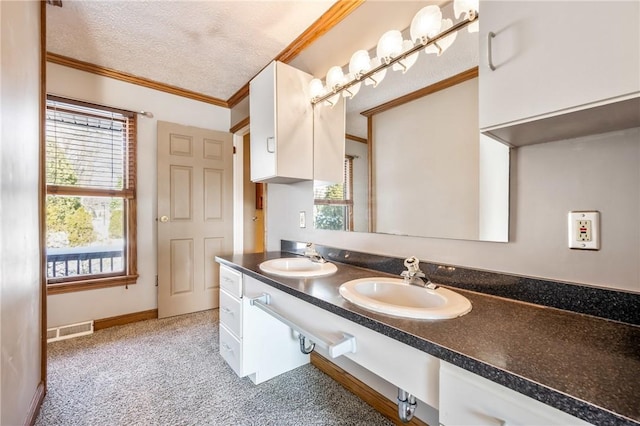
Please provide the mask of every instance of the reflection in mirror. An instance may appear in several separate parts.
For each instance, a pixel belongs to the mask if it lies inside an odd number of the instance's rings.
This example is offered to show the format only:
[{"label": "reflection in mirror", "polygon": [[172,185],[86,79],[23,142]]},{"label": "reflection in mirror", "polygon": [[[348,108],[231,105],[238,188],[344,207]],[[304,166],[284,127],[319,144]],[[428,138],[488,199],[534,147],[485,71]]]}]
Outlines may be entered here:
[{"label": "reflection in mirror", "polygon": [[[317,182],[314,186],[315,205],[314,226],[319,229],[371,232],[426,237],[494,241],[508,241],[509,148],[478,133],[478,90],[477,86],[478,44],[477,34],[461,31],[453,45],[441,56],[420,53],[416,64],[406,72],[388,70],[385,80],[376,88],[363,85],[356,97],[347,101],[344,182],[337,183]],[[357,26],[358,14],[367,15],[366,7],[376,7],[376,13],[385,13],[384,8],[393,8],[395,2],[366,2],[344,21],[346,25]],[[442,8],[444,16],[452,16],[450,5]],[[368,46],[371,57],[375,56],[375,46]],[[430,2],[417,2],[417,9]]]}]

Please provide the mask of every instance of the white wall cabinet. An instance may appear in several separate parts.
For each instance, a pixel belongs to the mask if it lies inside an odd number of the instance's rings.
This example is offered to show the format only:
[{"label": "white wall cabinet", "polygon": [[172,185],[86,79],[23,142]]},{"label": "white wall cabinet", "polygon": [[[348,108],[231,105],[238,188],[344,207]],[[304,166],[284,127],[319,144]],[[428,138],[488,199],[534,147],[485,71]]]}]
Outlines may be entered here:
[{"label": "white wall cabinet", "polygon": [[480,426],[485,425],[489,426],[546,425],[566,425],[587,426],[589,423],[514,391],[450,364],[441,361],[440,374],[440,424],[444,426],[461,425]]},{"label": "white wall cabinet", "polygon": [[312,76],[286,64],[274,60],[250,82],[250,128],[251,154],[251,180],[255,182],[286,183],[313,179],[313,110],[310,100],[308,86]]},{"label": "white wall cabinet", "polygon": [[[481,129],[516,146],[637,126],[640,119],[638,112],[640,91],[640,3],[620,1],[574,1],[552,2],[524,1],[513,2],[495,1],[482,1],[480,7],[480,97],[479,120]],[[552,117],[557,118],[537,127],[543,120]],[[490,57],[495,70],[488,67]],[[526,123],[530,126],[513,127]],[[489,38],[490,31],[496,36]],[[591,110],[602,106],[608,108]]]}]

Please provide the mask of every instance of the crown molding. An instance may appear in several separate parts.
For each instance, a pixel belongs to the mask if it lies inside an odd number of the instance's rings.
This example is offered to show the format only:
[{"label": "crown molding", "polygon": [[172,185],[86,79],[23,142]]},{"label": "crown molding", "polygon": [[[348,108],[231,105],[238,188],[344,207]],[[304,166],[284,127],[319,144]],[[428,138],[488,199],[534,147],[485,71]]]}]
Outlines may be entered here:
[{"label": "crown molding", "polygon": [[229,132],[231,133],[235,133],[242,129],[250,124],[250,117],[247,117],[242,120],[230,128]]},{"label": "crown molding", "polygon": [[[331,29],[362,4],[366,0],[339,0],[333,5],[298,37],[273,59],[286,63],[294,59],[299,53]],[[249,95],[249,84],[248,82],[226,101],[229,107],[232,108]]]},{"label": "crown molding", "polygon": [[229,108],[229,105],[227,101],[200,93],[137,76],[98,65],[57,54],[51,52],[47,52],[46,57],[47,62],[56,64],[76,69],[98,75],[137,85],[187,98],[206,103],[222,107]]},{"label": "crown molding", "polygon": [[474,67],[441,81],[392,100],[362,112],[360,114],[366,117],[372,116],[417,99],[422,97],[456,85],[465,81],[469,80],[478,76],[478,67]]},{"label": "crown molding", "polygon": [[331,29],[362,4],[366,0],[339,0],[332,6],[309,27],[282,51],[275,59],[282,62],[287,63],[294,59],[299,53]]}]

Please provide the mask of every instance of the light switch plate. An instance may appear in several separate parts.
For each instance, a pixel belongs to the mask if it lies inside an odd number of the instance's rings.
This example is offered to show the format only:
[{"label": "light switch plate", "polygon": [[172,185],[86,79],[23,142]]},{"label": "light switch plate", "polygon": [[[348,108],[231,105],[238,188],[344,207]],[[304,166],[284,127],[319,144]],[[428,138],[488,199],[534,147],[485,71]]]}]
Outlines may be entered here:
[{"label": "light switch plate", "polygon": [[598,211],[573,211],[568,213],[568,240],[569,248],[573,249],[594,250],[600,250],[600,215]]},{"label": "light switch plate", "polygon": [[299,224],[300,228],[306,228],[306,212],[304,211],[300,211],[299,214]]}]

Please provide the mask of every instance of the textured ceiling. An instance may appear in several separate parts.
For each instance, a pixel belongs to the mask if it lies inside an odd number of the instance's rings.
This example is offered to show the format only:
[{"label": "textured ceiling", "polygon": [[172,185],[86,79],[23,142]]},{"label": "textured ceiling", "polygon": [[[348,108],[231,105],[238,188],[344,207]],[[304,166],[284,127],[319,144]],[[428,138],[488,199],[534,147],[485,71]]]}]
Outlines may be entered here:
[{"label": "textured ceiling", "polygon": [[47,51],[152,80],[226,100],[244,85],[328,9],[336,0],[254,1],[158,1],[64,0],[62,8],[47,6]]}]

